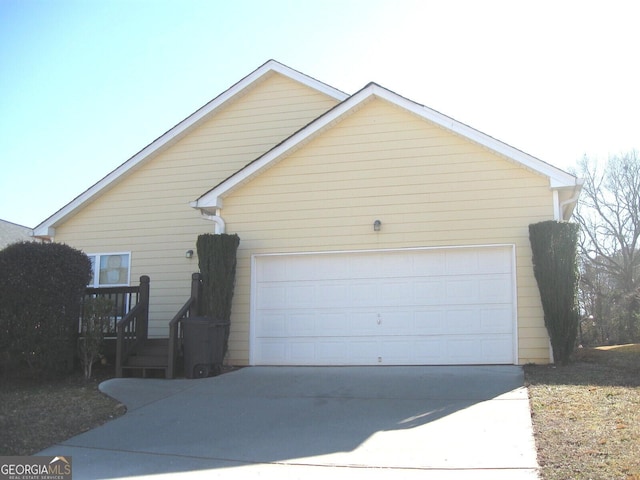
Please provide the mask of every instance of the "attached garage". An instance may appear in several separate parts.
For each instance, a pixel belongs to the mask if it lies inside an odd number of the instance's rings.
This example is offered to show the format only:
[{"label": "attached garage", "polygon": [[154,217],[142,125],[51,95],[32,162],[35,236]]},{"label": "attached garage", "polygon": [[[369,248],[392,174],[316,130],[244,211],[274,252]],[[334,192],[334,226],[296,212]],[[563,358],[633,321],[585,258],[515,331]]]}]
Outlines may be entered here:
[{"label": "attached garage", "polygon": [[250,363],[256,365],[427,365],[450,364],[517,364],[514,245],[436,248],[292,254],[255,255],[253,259]]},{"label": "attached garage", "polygon": [[569,221],[583,181],[541,160],[373,82],[349,95],[271,59],[172,128],[34,229],[34,235],[97,255],[130,251],[130,277],[151,276],[149,336],[168,336],[168,324],[191,294],[189,278],[198,268],[196,241],[205,232],[238,234],[237,272],[226,363],[230,365],[284,365],[509,364],[548,363],[551,359],[550,343],[532,263],[528,225],[546,220]]}]

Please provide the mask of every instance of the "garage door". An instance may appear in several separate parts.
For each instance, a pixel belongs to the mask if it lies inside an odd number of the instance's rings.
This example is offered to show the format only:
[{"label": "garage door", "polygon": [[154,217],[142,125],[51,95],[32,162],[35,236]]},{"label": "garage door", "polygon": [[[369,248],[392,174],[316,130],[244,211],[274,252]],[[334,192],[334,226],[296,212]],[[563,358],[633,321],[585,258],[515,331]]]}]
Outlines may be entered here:
[{"label": "garage door", "polygon": [[515,319],[513,246],[353,252],[318,254],[258,255],[254,256],[251,340],[251,363],[255,365],[426,365],[449,364],[511,364],[515,362]]}]

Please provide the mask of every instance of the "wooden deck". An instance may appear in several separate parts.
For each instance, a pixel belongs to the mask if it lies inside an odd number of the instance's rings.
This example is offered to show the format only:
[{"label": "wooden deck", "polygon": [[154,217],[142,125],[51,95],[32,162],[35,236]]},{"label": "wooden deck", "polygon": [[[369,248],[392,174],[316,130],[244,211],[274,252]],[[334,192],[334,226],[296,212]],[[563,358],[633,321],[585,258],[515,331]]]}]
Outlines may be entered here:
[{"label": "wooden deck", "polygon": [[[182,323],[184,319],[197,315],[202,283],[200,273],[193,273],[191,281],[191,295],[169,323],[168,338],[148,338],[150,278],[142,275],[138,286],[98,288],[88,288],[84,298],[101,296],[109,298],[113,303],[112,320],[104,333],[106,341],[111,343],[115,340],[116,377],[133,376],[163,376],[167,378],[174,378],[182,359]],[[79,328],[82,332],[84,313],[83,307]]]}]

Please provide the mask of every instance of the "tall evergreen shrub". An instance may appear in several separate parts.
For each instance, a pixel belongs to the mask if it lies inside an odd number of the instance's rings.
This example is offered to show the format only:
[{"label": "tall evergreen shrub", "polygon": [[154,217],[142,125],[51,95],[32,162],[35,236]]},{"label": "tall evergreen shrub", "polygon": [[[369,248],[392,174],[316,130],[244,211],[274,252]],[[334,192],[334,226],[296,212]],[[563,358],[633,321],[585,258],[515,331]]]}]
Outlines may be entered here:
[{"label": "tall evergreen shrub", "polygon": [[33,375],[54,375],[67,373],[73,368],[80,310],[80,301],[90,277],[91,267],[90,261],[84,253],[65,245],[53,243],[45,244],[30,242],[12,244],[0,252],[0,352],[15,365],[26,362]]},{"label": "tall evergreen shrub", "polygon": [[206,315],[212,317],[214,321],[228,324],[224,329],[224,356],[228,349],[229,326],[235,283],[237,249],[240,241],[238,235],[222,234],[203,234],[198,237],[196,244],[203,286],[202,291],[202,302],[199,310]]},{"label": "tall evergreen shrub", "polygon": [[529,225],[529,231],[530,241],[533,253],[534,274],[539,288],[544,314],[544,320],[551,342],[555,362],[563,364],[567,363],[575,345],[579,320],[579,312],[577,299],[579,279],[577,257],[577,246],[579,226],[573,223],[552,221],[547,221]]}]

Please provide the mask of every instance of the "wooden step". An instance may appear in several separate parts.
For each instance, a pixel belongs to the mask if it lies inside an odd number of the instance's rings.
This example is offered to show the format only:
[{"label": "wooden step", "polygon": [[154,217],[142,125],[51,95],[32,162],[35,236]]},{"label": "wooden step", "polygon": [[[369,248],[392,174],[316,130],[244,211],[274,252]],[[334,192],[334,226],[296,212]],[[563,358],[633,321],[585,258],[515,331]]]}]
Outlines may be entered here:
[{"label": "wooden step", "polygon": [[149,339],[140,347],[139,347],[136,353],[139,356],[168,356],[168,339]]},{"label": "wooden step", "polygon": [[159,338],[157,339],[147,339],[144,344],[138,347],[135,352],[130,355],[122,367],[123,371],[126,370],[131,374],[137,376],[141,373],[143,378],[154,372],[162,371],[164,376],[167,375],[169,364],[169,354],[168,349],[169,343],[169,339],[165,338]]},{"label": "wooden step", "polygon": [[[150,376],[154,378],[163,378],[167,378],[168,366],[144,366],[126,365],[122,367],[123,372],[128,372],[127,376],[133,376],[135,377],[142,376],[142,378],[146,378]],[[158,374],[162,375],[159,377]]]},{"label": "wooden step", "polygon": [[134,368],[168,368],[168,355],[151,355],[147,354],[141,355],[139,354],[130,356],[127,361],[125,367]]}]

